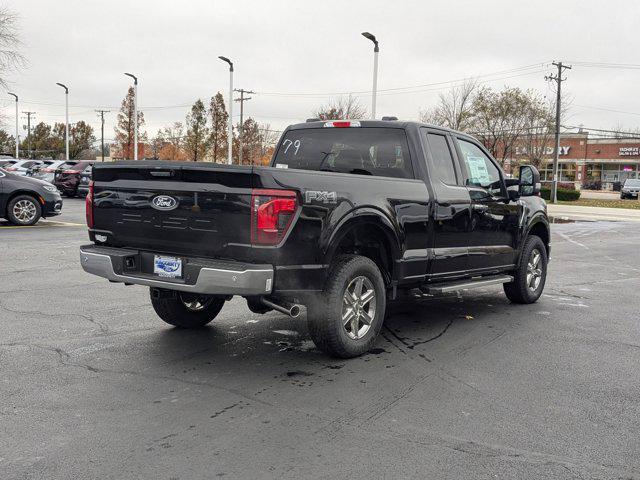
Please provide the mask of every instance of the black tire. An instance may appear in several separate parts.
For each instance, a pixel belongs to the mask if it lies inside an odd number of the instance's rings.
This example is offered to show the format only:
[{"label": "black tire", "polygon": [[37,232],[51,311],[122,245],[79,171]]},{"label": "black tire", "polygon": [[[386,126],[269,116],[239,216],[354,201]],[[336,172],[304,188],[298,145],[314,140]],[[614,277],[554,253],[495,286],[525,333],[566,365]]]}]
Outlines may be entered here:
[{"label": "black tire", "polygon": [[[354,255],[339,256],[330,268],[324,289],[307,307],[307,322],[311,338],[319,349],[332,356],[343,358],[351,358],[359,356],[371,349],[383,325],[386,307],[386,291],[384,281],[380,271],[376,264],[368,258]],[[374,293],[370,300],[357,300],[359,307],[353,303],[347,307],[344,298],[348,287],[354,295],[361,284],[359,296],[363,298],[371,289]],[[354,312],[358,312],[353,320],[343,323],[343,304],[345,309],[352,309],[351,319]],[[351,294],[352,302],[356,302]],[[364,279],[359,283],[360,278]]]},{"label": "black tire", "polygon": [[33,225],[38,222],[42,214],[41,206],[36,198],[27,194],[14,197],[9,203],[7,207],[7,218],[13,225],[26,226]]},{"label": "black tire", "polygon": [[[513,273],[514,281],[503,285],[506,296],[512,302],[522,304],[528,304],[536,302],[543,292],[546,280],[548,259],[546,249],[544,244],[540,237],[531,234],[526,240],[524,244],[517,269]],[[535,264],[534,251],[540,256],[537,264]],[[530,262],[533,266],[532,271],[528,271]],[[535,274],[539,268],[539,276]],[[537,276],[540,281],[535,281]],[[531,272],[532,276],[528,277]]]},{"label": "black tire", "polygon": [[222,308],[225,302],[224,298],[212,296],[192,294],[181,292],[175,292],[175,296],[169,297],[154,298],[153,291],[154,290],[150,289],[151,302],[154,309],[158,316],[167,323],[177,327],[190,329],[202,327],[212,321],[218,314]]}]

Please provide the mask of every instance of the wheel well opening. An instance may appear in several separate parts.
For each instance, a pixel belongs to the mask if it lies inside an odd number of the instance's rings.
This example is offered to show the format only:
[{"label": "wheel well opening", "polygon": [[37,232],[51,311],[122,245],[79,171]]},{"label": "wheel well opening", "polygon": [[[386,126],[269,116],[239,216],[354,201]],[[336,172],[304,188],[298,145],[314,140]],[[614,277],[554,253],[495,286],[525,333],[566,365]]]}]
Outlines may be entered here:
[{"label": "wheel well opening", "polygon": [[549,244],[550,242],[549,231],[546,226],[542,223],[538,223],[533,226],[529,232],[530,235],[535,235],[541,238],[544,244],[548,255],[549,251]]},{"label": "wheel well opening", "polygon": [[5,208],[8,212],[9,205],[12,200],[17,197],[20,196],[24,195],[32,197],[39,205],[40,203],[38,197],[38,196],[35,192],[18,190],[10,195],[6,202]]},{"label": "wheel well opening", "polygon": [[334,253],[334,257],[337,255],[352,254],[364,256],[372,260],[377,265],[381,272],[386,285],[390,285],[393,277],[392,273],[393,265],[392,252],[390,241],[380,227],[370,224],[361,224],[349,230],[345,236],[340,241]]}]

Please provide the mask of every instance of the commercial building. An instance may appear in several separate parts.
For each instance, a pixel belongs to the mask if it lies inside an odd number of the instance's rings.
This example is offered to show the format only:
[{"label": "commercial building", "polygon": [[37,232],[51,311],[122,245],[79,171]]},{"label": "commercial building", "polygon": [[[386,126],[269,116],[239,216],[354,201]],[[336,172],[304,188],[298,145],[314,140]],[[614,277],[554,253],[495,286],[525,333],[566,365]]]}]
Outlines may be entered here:
[{"label": "commercial building", "polygon": [[[589,132],[582,132],[561,135],[559,154],[559,182],[574,182],[577,188],[590,184],[600,182],[603,189],[612,189],[615,182],[623,182],[628,178],[640,178],[640,138],[605,138],[590,136]],[[543,162],[540,168],[542,180],[552,180],[554,141],[552,135],[547,142],[547,146],[543,148]],[[523,146],[516,146],[510,163],[526,163],[530,156],[523,142]]]}]

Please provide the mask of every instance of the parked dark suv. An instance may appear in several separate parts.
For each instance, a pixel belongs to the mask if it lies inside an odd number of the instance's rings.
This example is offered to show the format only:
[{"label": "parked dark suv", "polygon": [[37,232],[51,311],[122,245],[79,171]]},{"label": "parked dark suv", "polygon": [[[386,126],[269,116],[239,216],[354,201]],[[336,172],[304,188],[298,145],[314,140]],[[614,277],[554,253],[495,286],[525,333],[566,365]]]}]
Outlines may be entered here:
[{"label": "parked dark suv", "polygon": [[78,193],[78,185],[79,187],[82,172],[89,166],[93,165],[94,161],[80,161],[74,165],[63,167],[65,168],[56,170],[53,184],[59,189],[61,193],[70,197],[75,197]]},{"label": "parked dark suv", "polygon": [[63,203],[60,195],[55,186],[47,182],[24,176],[19,176],[0,168],[0,218],[5,218],[14,225],[27,226],[36,224],[41,217],[60,215]]},{"label": "parked dark suv", "polygon": [[92,174],[93,164],[91,163],[85,167],[82,171],[80,175],[80,179],[77,190],[77,195],[81,197],[86,197],[89,191],[89,186]]}]

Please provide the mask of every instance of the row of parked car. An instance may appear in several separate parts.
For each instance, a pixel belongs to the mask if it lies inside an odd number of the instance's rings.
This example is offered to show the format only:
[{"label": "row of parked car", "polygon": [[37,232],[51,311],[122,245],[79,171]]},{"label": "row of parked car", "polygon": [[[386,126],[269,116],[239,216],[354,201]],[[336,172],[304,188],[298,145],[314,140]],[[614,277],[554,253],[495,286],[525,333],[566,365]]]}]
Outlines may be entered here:
[{"label": "row of parked car", "polygon": [[30,177],[48,182],[56,186],[61,194],[69,197],[82,196],[87,196],[92,167],[94,162],[85,160],[77,161],[51,160],[7,159],[0,159],[0,168],[12,174],[20,176]]}]

